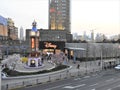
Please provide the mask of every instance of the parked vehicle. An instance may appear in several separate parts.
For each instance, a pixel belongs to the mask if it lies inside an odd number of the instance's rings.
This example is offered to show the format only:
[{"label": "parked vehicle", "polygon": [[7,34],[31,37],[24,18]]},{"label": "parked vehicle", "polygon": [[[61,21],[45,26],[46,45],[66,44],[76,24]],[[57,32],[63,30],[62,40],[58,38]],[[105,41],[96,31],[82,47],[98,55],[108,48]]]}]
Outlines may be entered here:
[{"label": "parked vehicle", "polygon": [[120,65],[118,65],[114,67],[116,70],[120,70]]},{"label": "parked vehicle", "polygon": [[6,78],[7,76],[5,73],[1,72],[1,78]]}]

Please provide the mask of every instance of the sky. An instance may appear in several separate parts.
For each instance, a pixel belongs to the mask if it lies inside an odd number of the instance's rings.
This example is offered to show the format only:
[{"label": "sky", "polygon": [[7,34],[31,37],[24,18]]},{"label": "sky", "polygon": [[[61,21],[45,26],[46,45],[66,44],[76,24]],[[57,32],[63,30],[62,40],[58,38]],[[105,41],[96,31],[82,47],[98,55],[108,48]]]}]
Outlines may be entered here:
[{"label": "sky", "polygon": [[[83,35],[84,30],[85,31],[89,34],[92,30],[96,33],[102,33],[106,35],[111,35],[120,34],[120,0],[71,0],[71,32],[73,33],[77,33]],[[0,0],[0,15],[7,18],[9,17],[12,18],[15,23],[15,26],[17,26],[19,30],[21,26],[22,26],[24,30],[27,29],[32,28],[32,23],[35,19],[36,20],[38,29],[42,28],[44,29],[48,29],[48,0]]]}]

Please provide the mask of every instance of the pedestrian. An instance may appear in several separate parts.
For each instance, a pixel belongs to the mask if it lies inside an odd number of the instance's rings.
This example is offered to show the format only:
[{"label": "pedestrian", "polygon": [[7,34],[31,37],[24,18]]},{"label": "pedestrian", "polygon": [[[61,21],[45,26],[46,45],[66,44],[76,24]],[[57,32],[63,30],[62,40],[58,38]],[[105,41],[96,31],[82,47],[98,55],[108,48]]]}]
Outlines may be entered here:
[{"label": "pedestrian", "polygon": [[100,66],[100,64],[102,63],[98,62],[98,66]]},{"label": "pedestrian", "polygon": [[78,70],[80,68],[80,64],[78,64],[77,67]]}]

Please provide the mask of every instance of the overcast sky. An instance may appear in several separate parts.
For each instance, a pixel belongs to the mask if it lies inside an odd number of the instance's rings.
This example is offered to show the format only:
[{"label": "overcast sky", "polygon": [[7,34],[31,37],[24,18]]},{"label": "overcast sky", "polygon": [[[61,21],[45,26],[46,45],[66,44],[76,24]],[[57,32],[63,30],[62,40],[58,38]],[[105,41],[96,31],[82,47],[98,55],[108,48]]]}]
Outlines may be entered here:
[{"label": "overcast sky", "polygon": [[[95,33],[103,33],[107,35],[119,34],[120,32],[120,0],[71,0],[71,31],[72,33],[76,32],[82,35],[85,30],[88,34],[91,30],[94,30]],[[15,23],[15,27],[16,25],[19,29],[21,25],[24,29],[31,28],[32,28],[32,23],[34,20],[34,18],[37,22],[37,26],[38,30],[40,28],[47,29],[48,27],[48,0],[0,0],[0,15],[1,15],[7,18],[9,17],[13,19]]]}]

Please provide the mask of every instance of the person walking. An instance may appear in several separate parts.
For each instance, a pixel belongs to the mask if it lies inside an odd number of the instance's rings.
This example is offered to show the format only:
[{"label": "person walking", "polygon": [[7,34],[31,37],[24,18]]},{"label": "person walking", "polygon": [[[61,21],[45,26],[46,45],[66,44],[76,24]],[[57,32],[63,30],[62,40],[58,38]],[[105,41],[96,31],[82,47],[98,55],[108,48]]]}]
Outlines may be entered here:
[{"label": "person walking", "polygon": [[78,64],[77,67],[78,70],[80,68],[80,64]]}]

